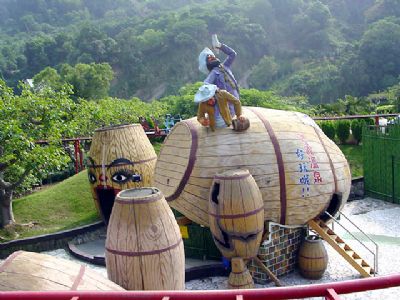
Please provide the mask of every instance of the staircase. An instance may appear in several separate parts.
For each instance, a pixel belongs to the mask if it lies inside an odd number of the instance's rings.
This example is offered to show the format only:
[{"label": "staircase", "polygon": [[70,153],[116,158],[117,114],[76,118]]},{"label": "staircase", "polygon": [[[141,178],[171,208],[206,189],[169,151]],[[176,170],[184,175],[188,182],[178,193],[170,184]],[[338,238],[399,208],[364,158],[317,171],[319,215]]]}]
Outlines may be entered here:
[{"label": "staircase", "polygon": [[312,220],[308,222],[309,227],[316,232],[340,254],[353,267],[364,277],[369,277],[374,276],[375,272],[373,268],[352,249],[349,245],[345,243],[343,239],[341,238],[330,228],[321,220]]}]

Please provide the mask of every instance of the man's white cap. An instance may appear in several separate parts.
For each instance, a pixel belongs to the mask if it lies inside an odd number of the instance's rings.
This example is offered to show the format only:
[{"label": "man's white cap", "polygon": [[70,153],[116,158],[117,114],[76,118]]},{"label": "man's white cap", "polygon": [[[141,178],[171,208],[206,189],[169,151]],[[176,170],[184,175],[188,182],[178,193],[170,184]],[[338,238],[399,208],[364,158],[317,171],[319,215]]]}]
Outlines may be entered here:
[{"label": "man's white cap", "polygon": [[198,103],[203,102],[208,100],[214,96],[217,89],[217,86],[213,84],[205,84],[201,86],[195,95],[194,100],[195,103]]},{"label": "man's white cap", "polygon": [[199,70],[203,73],[208,74],[209,72],[209,70],[207,68],[207,56],[210,55],[215,56],[213,52],[207,47],[203,49],[199,56]]}]

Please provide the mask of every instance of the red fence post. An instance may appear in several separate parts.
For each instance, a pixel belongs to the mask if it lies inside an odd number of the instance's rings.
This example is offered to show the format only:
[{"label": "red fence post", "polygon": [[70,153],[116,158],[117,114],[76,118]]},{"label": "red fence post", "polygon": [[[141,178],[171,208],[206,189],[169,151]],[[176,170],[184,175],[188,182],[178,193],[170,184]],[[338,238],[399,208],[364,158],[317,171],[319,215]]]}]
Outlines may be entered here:
[{"label": "red fence post", "polygon": [[375,116],[375,124],[377,128],[379,125],[379,116]]},{"label": "red fence post", "polygon": [[80,161],[80,171],[84,169],[83,160],[83,152],[81,146],[80,148],[81,144],[80,140],[78,140],[78,145]]},{"label": "red fence post", "polygon": [[75,173],[77,174],[79,171],[78,159],[79,153],[79,140],[77,139],[75,140],[74,141],[74,149],[75,165]]},{"label": "red fence post", "polygon": [[327,295],[325,297],[326,300],[340,300],[340,297],[339,296],[334,289],[328,288],[327,291]]}]

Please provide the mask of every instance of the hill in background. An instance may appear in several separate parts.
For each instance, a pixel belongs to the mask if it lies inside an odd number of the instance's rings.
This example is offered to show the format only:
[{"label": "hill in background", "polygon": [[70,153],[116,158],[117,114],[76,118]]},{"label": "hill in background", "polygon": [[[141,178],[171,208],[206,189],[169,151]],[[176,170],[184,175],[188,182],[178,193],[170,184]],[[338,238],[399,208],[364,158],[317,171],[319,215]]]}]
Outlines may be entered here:
[{"label": "hill in background", "polygon": [[62,64],[74,65],[78,63],[109,63],[114,73],[110,94],[120,98],[130,98],[134,96],[147,100],[175,93],[185,84],[203,80],[204,76],[197,70],[197,57],[202,48],[210,46],[210,33],[218,33],[221,41],[233,47],[239,53],[233,69],[242,87],[273,90],[285,96],[306,95],[312,104],[332,102],[347,95],[365,96],[372,92],[378,92],[399,82],[400,66],[400,2],[396,0],[240,0],[233,1],[183,0],[156,0],[144,1],[122,0],[102,0],[100,5],[98,0],[3,0],[0,9],[0,75],[15,89],[19,80],[31,78],[48,66],[59,69]]}]

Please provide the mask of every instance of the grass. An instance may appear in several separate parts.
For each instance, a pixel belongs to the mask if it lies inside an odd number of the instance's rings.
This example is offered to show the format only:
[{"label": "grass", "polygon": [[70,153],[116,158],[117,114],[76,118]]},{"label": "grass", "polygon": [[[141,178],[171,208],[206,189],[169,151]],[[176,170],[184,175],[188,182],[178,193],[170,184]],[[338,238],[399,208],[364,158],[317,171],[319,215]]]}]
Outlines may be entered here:
[{"label": "grass", "polygon": [[[13,230],[22,238],[60,231],[73,228],[100,220],[95,207],[91,193],[86,171],[83,171],[57,184],[51,186],[45,189],[13,201],[13,211],[17,223],[22,224],[32,222],[36,223],[33,227],[23,226],[16,226]],[[9,229],[1,229],[0,234],[6,240],[12,239],[13,232],[9,232]]]},{"label": "grass", "polygon": [[361,176],[363,176],[363,162],[362,145],[339,145],[339,147],[348,160],[350,166],[352,177],[353,178]]},{"label": "grass", "polygon": [[[36,223],[33,227],[23,226],[16,226],[11,233],[8,229],[0,229],[0,236],[5,238],[4,240],[12,240],[14,231],[22,238],[51,233],[73,228],[100,220],[100,218],[97,213],[91,193],[86,171],[83,171],[59,183],[53,185],[29,195],[13,201],[13,209],[16,222],[21,224],[32,222]],[[362,158],[362,146],[346,145],[339,145],[340,148],[348,160],[350,165],[353,178],[363,175]],[[158,155],[162,143],[155,143],[154,147]]]},{"label": "grass", "polygon": [[162,142],[156,142],[152,144],[155,151],[157,155],[159,154],[162,144]]}]

